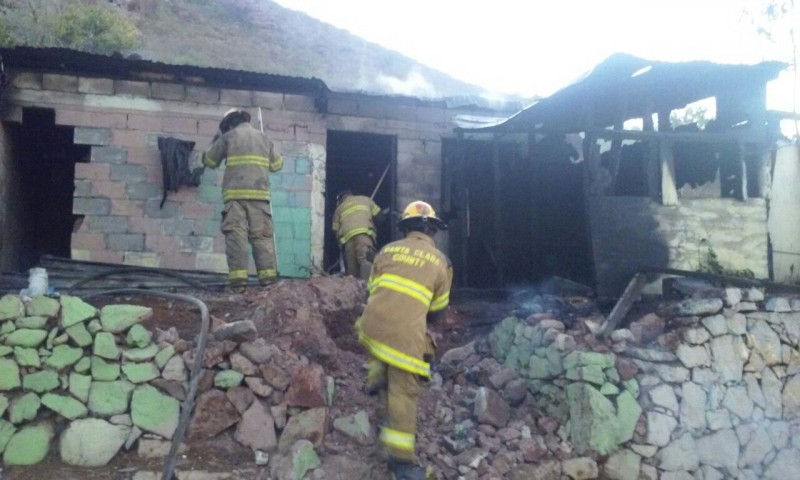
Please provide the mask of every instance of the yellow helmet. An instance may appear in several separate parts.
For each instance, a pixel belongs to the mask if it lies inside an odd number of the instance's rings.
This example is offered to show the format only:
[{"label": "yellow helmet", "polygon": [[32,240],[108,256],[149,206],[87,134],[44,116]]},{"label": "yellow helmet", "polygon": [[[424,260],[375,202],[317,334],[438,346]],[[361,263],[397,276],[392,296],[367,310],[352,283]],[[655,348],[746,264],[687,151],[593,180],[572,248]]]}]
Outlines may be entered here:
[{"label": "yellow helmet", "polygon": [[402,226],[404,223],[408,223],[414,220],[420,220],[424,222],[430,221],[437,229],[446,229],[446,224],[436,216],[436,212],[431,205],[423,201],[414,201],[406,206],[401,215],[398,225]]}]

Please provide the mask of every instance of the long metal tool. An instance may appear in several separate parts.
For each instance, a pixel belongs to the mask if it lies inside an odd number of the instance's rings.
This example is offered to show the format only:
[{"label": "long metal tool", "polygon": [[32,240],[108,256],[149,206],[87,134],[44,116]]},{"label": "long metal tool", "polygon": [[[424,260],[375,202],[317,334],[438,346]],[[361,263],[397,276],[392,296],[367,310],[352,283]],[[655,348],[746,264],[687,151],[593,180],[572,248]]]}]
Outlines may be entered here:
[{"label": "long metal tool", "polygon": [[383,172],[383,173],[373,191],[370,197],[370,199],[374,199],[375,196],[387,174],[391,165],[391,162],[389,162]]}]

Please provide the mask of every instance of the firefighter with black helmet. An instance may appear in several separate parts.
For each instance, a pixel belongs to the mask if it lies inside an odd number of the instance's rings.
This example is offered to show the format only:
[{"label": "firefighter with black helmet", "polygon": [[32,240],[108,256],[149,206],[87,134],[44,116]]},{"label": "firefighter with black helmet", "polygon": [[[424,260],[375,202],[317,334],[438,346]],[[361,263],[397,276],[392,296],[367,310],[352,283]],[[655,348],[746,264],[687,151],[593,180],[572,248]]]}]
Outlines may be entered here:
[{"label": "firefighter with black helmet", "polygon": [[248,241],[252,248],[258,278],[261,285],[269,284],[277,278],[277,261],[275,251],[273,224],[270,201],[269,173],[281,170],[283,159],[270,139],[250,124],[250,114],[243,110],[234,108],[226,112],[220,124],[220,132],[203,156],[203,165],[217,169],[225,160],[226,164],[222,187],[224,205],[222,215],[221,229],[225,236],[226,252],[231,287],[238,291],[243,291],[248,279]]},{"label": "firefighter with black helmet", "polygon": [[369,393],[385,392],[388,419],[381,432],[380,438],[389,455],[389,467],[396,480],[424,479],[425,470],[416,463],[415,442],[418,399],[422,392],[421,380],[430,379],[434,345],[427,331],[427,323],[436,321],[443,316],[448,305],[452,278],[452,268],[447,256],[435,247],[434,235],[446,227],[429,204],[415,200],[404,209],[398,224],[405,238],[385,245],[376,255],[368,285],[369,295],[366,307],[356,326],[359,340],[371,355],[366,388]]}]

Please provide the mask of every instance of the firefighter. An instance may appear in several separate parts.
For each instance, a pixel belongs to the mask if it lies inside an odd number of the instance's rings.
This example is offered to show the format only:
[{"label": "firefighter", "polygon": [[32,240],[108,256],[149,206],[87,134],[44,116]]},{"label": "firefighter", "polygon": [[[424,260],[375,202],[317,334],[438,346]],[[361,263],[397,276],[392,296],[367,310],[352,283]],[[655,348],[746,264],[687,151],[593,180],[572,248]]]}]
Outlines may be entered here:
[{"label": "firefighter", "polygon": [[402,213],[398,225],[405,238],[386,245],[376,255],[368,285],[369,295],[366,307],[356,326],[360,342],[371,355],[366,386],[367,393],[385,393],[388,419],[379,436],[389,455],[389,467],[395,479],[423,479],[426,471],[417,464],[415,453],[415,439],[418,399],[422,392],[421,382],[430,379],[434,347],[433,341],[427,331],[427,325],[441,319],[449,303],[452,269],[448,258],[436,248],[433,236],[446,226],[428,203],[416,201],[409,204]]},{"label": "firefighter", "polygon": [[250,124],[250,113],[239,109],[230,109],[224,116],[219,126],[220,132],[203,155],[202,163],[209,168],[218,168],[225,159],[227,167],[223,177],[222,192],[224,205],[222,213],[221,229],[225,236],[226,254],[229,271],[229,282],[234,291],[243,291],[248,279],[248,263],[247,244],[251,245],[259,282],[262,286],[270,283],[278,277],[270,202],[269,172],[281,171],[283,159],[271,141],[260,131]]},{"label": "firefighter", "polygon": [[332,228],[336,235],[340,245],[344,252],[344,260],[345,274],[367,280],[370,274],[375,253],[376,235],[375,224],[384,214],[371,198],[361,195],[353,195],[351,191],[345,189],[337,197],[337,207],[334,213],[332,224]]}]

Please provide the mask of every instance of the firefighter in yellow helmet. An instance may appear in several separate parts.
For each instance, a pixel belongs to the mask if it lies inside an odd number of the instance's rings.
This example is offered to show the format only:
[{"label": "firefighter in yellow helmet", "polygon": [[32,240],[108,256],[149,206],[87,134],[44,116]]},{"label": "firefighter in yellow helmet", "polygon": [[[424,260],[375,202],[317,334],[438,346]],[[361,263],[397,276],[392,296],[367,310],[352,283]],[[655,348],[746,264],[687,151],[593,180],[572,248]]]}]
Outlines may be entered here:
[{"label": "firefighter in yellow helmet", "polygon": [[273,234],[273,223],[270,205],[269,173],[279,171],[283,165],[283,159],[270,139],[250,124],[250,114],[243,110],[231,109],[224,116],[220,124],[220,133],[203,155],[202,163],[209,168],[218,168],[225,159],[226,165],[222,187],[223,203],[221,229],[225,236],[226,252],[229,271],[229,281],[234,290],[243,291],[248,279],[248,261],[247,244],[251,245],[260,284],[265,285],[276,279],[278,273]]},{"label": "firefighter in yellow helmet", "polygon": [[366,307],[356,326],[359,340],[372,356],[369,368],[366,389],[370,394],[386,390],[388,421],[382,429],[380,438],[389,455],[389,466],[395,479],[423,479],[425,471],[416,461],[415,444],[418,399],[422,391],[420,380],[430,379],[430,363],[434,353],[433,343],[427,332],[427,324],[442,318],[448,305],[452,276],[452,269],[448,258],[435,247],[434,234],[446,227],[429,204],[416,200],[405,207],[398,225],[404,235],[403,239],[384,246],[375,257],[368,285],[369,295]]},{"label": "firefighter in yellow helmet", "polygon": [[344,190],[337,197],[337,205],[332,222],[332,227],[343,250],[345,274],[367,280],[370,274],[375,253],[376,232],[375,224],[384,214],[371,198],[363,195],[353,195],[350,190]]}]

